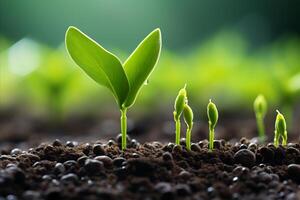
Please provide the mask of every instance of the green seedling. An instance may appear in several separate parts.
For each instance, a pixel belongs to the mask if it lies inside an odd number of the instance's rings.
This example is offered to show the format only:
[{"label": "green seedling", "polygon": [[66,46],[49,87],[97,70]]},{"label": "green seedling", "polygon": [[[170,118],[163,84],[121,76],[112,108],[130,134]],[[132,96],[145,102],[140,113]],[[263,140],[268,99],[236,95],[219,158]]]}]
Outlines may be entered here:
[{"label": "green seedling", "polygon": [[281,136],[282,141],[282,145],[285,146],[286,146],[287,142],[287,137],[286,122],[284,116],[277,110],[276,109],[277,114],[275,124],[275,129],[274,144],[277,148],[279,144],[279,139]]},{"label": "green seedling", "polygon": [[262,142],[265,141],[265,131],[264,122],[264,118],[267,112],[267,103],[265,97],[262,95],[258,95],[254,102],[254,108],[257,124],[258,131],[259,135],[259,138]]},{"label": "green seedling", "polygon": [[51,51],[47,51],[43,56],[43,60],[39,66],[35,70],[24,77],[23,87],[26,88],[26,92],[32,97],[31,101],[35,102],[36,105],[40,105],[41,108],[45,109],[50,122],[49,125],[55,129],[62,125],[62,124],[65,119],[66,111],[65,106],[66,98],[68,93],[72,88],[72,83],[77,81],[74,71],[70,70],[69,62],[65,59],[65,55],[61,49]]},{"label": "green seedling", "polygon": [[89,76],[99,84],[109,89],[115,98],[121,113],[121,118],[122,150],[126,150],[127,130],[127,114],[126,116],[127,109],[133,105],[141,88],[147,81],[157,62],[158,61],[161,49],[161,34],[160,29],[156,29],[147,36],[127,59],[123,64],[114,54],[113,54],[105,49],[100,45],[75,27],[69,27],[66,33],[65,44],[66,42],[66,47],[71,57],[80,68]]},{"label": "green seedling", "polygon": [[193,126],[193,112],[189,105],[187,104],[185,104],[183,112],[184,120],[186,124],[187,128],[186,133],[186,146],[188,150],[191,150],[191,134]]},{"label": "green seedling", "polygon": [[216,106],[210,99],[207,107],[207,111],[209,126],[209,149],[210,151],[213,150],[214,146],[214,130],[218,120],[218,111]]},{"label": "green seedling", "polygon": [[174,117],[175,125],[175,143],[178,145],[180,145],[180,138],[181,126],[180,117],[182,114],[187,101],[186,84],[179,92],[175,100],[174,109],[175,109],[173,113]]}]

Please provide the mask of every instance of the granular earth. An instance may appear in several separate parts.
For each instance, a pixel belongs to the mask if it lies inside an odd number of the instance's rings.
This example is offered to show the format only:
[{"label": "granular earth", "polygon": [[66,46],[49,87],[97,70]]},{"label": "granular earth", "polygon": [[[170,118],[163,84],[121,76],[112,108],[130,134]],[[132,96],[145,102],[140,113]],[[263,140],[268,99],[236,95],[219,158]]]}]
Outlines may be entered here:
[{"label": "granular earth", "polygon": [[36,147],[25,151],[18,149],[2,149],[0,159],[0,200],[37,200],[41,199],[52,200],[95,200],[101,199],[132,200],[139,199],[143,200],[202,199],[253,199],[257,200],[282,199],[295,200],[300,198],[300,143],[289,143],[286,147],[280,146],[276,148],[273,144],[260,145],[244,138],[235,144],[228,143],[224,140],[214,140],[215,151],[208,151],[208,142],[204,140],[197,143],[193,143],[191,151],[186,150],[183,139],[180,146],[171,143],[165,144],[154,142],[141,144],[135,140],[128,138],[128,148],[123,153],[120,149],[120,135],[115,139],[104,143],[99,141],[81,144],[69,141],[63,144],[59,139],[47,144],[43,143]]}]

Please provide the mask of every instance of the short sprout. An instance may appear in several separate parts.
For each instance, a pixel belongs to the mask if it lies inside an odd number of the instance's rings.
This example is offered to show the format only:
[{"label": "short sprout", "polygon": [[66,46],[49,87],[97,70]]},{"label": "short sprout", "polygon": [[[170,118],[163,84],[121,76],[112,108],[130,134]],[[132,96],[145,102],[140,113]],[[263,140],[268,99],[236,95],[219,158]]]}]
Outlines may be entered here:
[{"label": "short sprout", "polygon": [[180,117],[184,109],[184,107],[187,101],[186,84],[179,92],[175,100],[174,109],[175,109],[173,113],[174,117],[175,124],[176,128],[175,132],[176,136],[175,143],[178,145],[180,145],[180,128],[181,130],[180,123]]},{"label": "short sprout", "polygon": [[279,144],[279,139],[281,136],[282,141],[282,145],[285,146],[286,146],[287,142],[287,137],[286,122],[284,116],[277,110],[276,109],[277,114],[275,124],[275,129],[274,144],[277,148]]},{"label": "short sprout", "polygon": [[267,103],[265,97],[262,95],[258,95],[254,102],[254,109],[256,117],[258,131],[259,135],[259,139],[263,142],[265,139],[265,130],[264,123],[263,121],[265,116],[267,112]]},{"label": "short sprout", "polygon": [[187,103],[184,107],[183,116],[184,116],[184,120],[187,126],[186,135],[186,146],[189,151],[191,148],[191,133],[193,126],[193,112],[189,105]]},{"label": "short sprout", "polygon": [[207,108],[207,112],[209,123],[209,149],[212,150],[213,150],[214,146],[213,147],[214,137],[214,129],[217,123],[218,119],[218,111],[216,106],[210,99]]}]

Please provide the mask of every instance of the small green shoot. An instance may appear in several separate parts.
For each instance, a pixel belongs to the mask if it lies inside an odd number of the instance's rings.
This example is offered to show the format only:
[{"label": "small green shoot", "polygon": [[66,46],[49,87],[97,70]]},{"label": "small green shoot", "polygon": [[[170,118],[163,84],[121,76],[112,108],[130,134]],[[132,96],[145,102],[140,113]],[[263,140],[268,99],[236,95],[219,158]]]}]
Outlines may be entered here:
[{"label": "small green shoot", "polygon": [[187,127],[186,134],[186,146],[188,150],[191,150],[191,134],[193,126],[193,112],[189,105],[186,103],[184,107],[183,113],[184,119],[185,122]]},{"label": "small green shoot", "polygon": [[282,141],[282,145],[285,146],[286,146],[287,142],[287,137],[286,122],[284,116],[277,110],[276,109],[277,114],[275,124],[275,129],[274,144],[277,148],[279,144],[279,139],[281,136]]},{"label": "small green shoot", "polygon": [[181,128],[180,121],[180,117],[183,112],[185,105],[187,101],[186,84],[179,92],[175,100],[174,109],[175,109],[173,113],[174,117],[175,125],[175,143],[178,145],[180,145],[180,134]]},{"label": "small green shoot", "polygon": [[212,151],[214,147],[214,130],[218,120],[218,111],[216,106],[210,99],[207,108],[207,112],[209,123],[209,150]]},{"label": "small green shoot", "polygon": [[264,118],[267,112],[267,103],[265,97],[262,95],[258,95],[254,102],[254,108],[257,124],[258,131],[259,135],[259,140],[260,138],[261,142],[265,141],[265,131],[264,122]]},{"label": "small green shoot", "polygon": [[127,109],[133,105],[141,88],[148,79],[158,60],[161,48],[161,34],[159,29],[156,29],[147,36],[138,46],[123,64],[115,55],[105,49],[78,29],[70,26],[66,32],[65,44],[69,54],[78,66],[86,72],[88,76],[89,76],[99,84],[109,89],[115,98],[120,110],[121,114],[122,149],[122,150],[126,150],[127,126],[127,119],[126,115]]}]

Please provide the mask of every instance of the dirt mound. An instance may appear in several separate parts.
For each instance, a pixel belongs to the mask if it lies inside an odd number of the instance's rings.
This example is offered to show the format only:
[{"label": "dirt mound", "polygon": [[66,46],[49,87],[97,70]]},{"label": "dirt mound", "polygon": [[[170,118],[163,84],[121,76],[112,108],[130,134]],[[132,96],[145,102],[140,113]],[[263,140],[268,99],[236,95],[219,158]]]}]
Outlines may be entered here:
[{"label": "dirt mound", "polygon": [[156,142],[140,144],[135,140],[129,140],[129,147],[125,152],[121,151],[117,140],[111,140],[106,143],[97,142],[93,143],[78,144],[74,142],[63,143],[58,140],[48,144],[43,144],[25,151],[14,149],[9,152],[3,150],[0,159],[0,199],[15,200],[21,199],[30,200],[45,199],[49,200],[68,199],[80,200],[87,199],[154,199],[279,199],[300,199],[300,143],[291,143],[286,147],[276,147],[271,144],[261,146],[242,138],[239,143],[233,144],[227,143],[223,140],[215,141],[215,150],[211,152],[207,149],[207,140],[192,144],[192,151],[187,151],[184,145],[180,147],[172,143],[164,144]]}]

